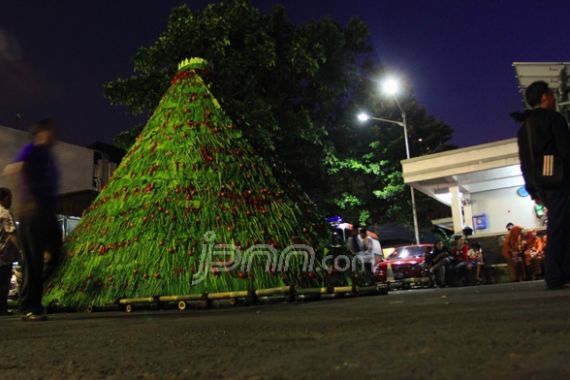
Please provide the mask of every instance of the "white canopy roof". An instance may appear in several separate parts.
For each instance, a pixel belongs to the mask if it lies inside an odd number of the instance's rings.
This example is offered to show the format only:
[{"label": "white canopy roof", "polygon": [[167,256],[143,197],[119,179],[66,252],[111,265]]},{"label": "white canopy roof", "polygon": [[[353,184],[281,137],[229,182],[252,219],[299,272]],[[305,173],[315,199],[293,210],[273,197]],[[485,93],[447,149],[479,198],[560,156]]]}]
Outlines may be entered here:
[{"label": "white canopy roof", "polygon": [[423,156],[417,157],[402,161],[404,182],[435,199],[450,206],[449,186],[458,186],[463,194],[468,194],[491,190],[523,185],[524,181],[520,168],[517,142],[515,138]]}]

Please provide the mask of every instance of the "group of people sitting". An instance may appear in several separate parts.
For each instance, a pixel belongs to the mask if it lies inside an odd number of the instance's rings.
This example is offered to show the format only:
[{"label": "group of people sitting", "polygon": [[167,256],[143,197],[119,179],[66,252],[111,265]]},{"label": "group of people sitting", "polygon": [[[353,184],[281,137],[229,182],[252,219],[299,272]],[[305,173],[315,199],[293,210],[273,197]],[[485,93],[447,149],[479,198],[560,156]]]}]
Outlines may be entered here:
[{"label": "group of people sitting", "polygon": [[[433,284],[440,286],[446,286],[452,282],[458,285],[469,285],[481,283],[485,262],[485,257],[481,246],[475,241],[467,242],[465,237],[457,235],[450,247],[446,246],[443,240],[437,240],[434,244],[433,249],[426,257],[426,263]],[[536,230],[524,228],[509,222],[506,227],[508,231],[504,239],[502,250],[502,255],[506,261],[511,281],[523,281],[538,280],[543,277],[544,269],[544,254],[547,242],[547,235],[539,236]]]},{"label": "group of people sitting", "polygon": [[468,244],[463,236],[455,236],[451,247],[447,247],[441,239],[437,240],[434,244],[433,249],[426,257],[426,264],[429,269],[430,276],[433,284],[437,286],[444,287],[453,282],[455,285],[473,285],[481,283],[482,272],[485,262],[483,251],[479,244],[474,241]]},{"label": "group of people sitting", "polygon": [[538,236],[536,230],[530,229],[526,230],[522,227],[509,222],[506,227],[508,232],[505,237],[502,250],[502,254],[508,266],[510,276],[512,281],[522,281],[537,280],[542,278],[544,271],[544,254],[547,241],[547,236]]}]

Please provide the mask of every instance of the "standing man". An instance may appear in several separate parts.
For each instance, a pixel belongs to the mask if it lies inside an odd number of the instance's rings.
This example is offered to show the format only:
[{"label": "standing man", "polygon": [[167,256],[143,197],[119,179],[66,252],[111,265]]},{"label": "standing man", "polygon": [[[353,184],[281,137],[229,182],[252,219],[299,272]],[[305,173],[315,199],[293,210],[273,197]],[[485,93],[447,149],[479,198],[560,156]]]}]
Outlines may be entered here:
[{"label": "standing man", "polygon": [[359,239],[358,234],[358,230],[357,226],[355,226],[349,231],[350,235],[347,240],[346,243],[346,248],[354,255],[356,255],[359,251],[360,250],[358,240]]},{"label": "standing man", "polygon": [[373,239],[368,236],[368,231],[366,227],[361,227],[358,229],[359,233],[356,239],[358,248],[358,252],[356,253],[356,257],[361,270],[362,270],[365,277],[365,282],[370,286],[374,281],[373,267],[375,263],[374,246]]},{"label": "standing man", "polygon": [[5,174],[18,174],[18,180],[21,187],[21,204],[19,216],[19,231],[21,246],[24,256],[24,277],[20,305],[20,310],[24,313],[23,320],[32,321],[42,321],[47,319],[44,313],[42,302],[44,274],[44,253],[48,252],[51,257],[51,264],[52,268],[59,262],[62,237],[55,214],[56,198],[58,191],[59,174],[55,159],[52,154],[51,149],[55,142],[55,126],[51,120],[41,120],[31,127],[30,134],[31,142],[22,148],[14,162],[6,167]]},{"label": "standing man", "polygon": [[[521,168],[526,184],[526,188],[533,199],[545,205],[548,210],[547,234],[549,242],[545,255],[545,280],[547,288],[552,289],[560,288],[570,283],[570,203],[569,199],[570,191],[570,132],[567,122],[561,114],[555,111],[556,102],[552,91],[544,81],[538,81],[531,84],[526,90],[525,99],[532,111],[525,113],[526,117],[518,133],[518,143]],[[563,164],[563,179],[557,186],[546,186],[536,181],[536,174],[543,171],[542,161],[545,155],[554,156],[554,160],[561,160]]]}]

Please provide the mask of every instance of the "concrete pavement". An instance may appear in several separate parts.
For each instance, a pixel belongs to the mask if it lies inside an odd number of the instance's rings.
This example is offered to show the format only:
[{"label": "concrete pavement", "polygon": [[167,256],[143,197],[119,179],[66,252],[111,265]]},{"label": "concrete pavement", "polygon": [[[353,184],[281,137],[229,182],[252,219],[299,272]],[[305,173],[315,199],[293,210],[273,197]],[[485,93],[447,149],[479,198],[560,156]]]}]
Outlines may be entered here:
[{"label": "concrete pavement", "polygon": [[251,379],[570,379],[570,290],[546,291],[542,282],[532,282],[445,289],[430,289],[392,292],[387,296],[360,297],[304,303],[283,303],[258,306],[179,311],[106,312],[87,314],[54,314],[48,322],[22,322],[16,317],[0,317],[0,379],[183,379],[206,378]]}]

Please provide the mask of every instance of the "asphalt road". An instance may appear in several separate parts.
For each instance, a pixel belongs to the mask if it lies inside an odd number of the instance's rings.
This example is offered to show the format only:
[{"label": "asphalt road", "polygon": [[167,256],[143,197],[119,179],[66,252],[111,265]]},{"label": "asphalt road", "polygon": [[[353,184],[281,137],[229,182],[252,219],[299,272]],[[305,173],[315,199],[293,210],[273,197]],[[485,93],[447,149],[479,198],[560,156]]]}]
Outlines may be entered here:
[{"label": "asphalt road", "polygon": [[541,282],[445,289],[432,289],[392,292],[388,295],[294,303],[179,311],[106,312],[87,314],[55,314],[46,322],[21,322],[17,316],[0,317],[0,379],[7,379],[215,379],[471,379],[570,379],[570,290],[546,291]]}]

